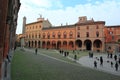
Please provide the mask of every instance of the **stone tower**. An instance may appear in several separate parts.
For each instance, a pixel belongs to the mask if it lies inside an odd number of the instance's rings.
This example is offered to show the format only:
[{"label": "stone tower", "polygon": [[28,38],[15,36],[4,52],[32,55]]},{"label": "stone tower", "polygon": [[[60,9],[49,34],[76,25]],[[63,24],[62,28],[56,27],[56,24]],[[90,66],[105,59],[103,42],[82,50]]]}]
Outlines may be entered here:
[{"label": "stone tower", "polygon": [[26,17],[24,15],[23,20],[23,25],[22,34],[26,33],[25,32],[25,28],[26,22]]}]

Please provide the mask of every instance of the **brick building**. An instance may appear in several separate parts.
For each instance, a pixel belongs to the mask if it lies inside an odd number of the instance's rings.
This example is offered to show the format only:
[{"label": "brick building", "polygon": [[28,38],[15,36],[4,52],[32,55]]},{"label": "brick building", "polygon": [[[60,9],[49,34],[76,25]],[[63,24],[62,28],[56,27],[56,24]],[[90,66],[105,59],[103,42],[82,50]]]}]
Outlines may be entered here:
[{"label": "brick building", "polygon": [[105,26],[104,31],[105,38],[105,42],[106,50],[108,50],[110,48],[114,50],[112,51],[118,52],[119,51],[120,53],[120,25],[117,25],[113,26]]},{"label": "brick building", "polygon": [[89,20],[88,21],[86,16],[81,16],[83,17],[79,17],[78,22],[74,23],[76,24],[68,25],[69,24],[58,26],[52,26],[48,20],[44,20],[44,18],[38,18],[41,20],[31,23],[27,24],[23,27],[25,27],[25,42],[28,47],[32,47],[45,48],[64,49],[69,50],[76,50],[74,49],[81,50],[88,50],[97,51],[101,51],[103,52],[105,47],[104,44],[104,32],[103,30],[105,26],[105,21],[94,21],[93,19]]},{"label": "brick building", "polygon": [[9,58],[9,54],[13,51],[12,50],[14,47],[15,35],[17,23],[18,12],[20,7],[20,0],[0,0],[0,3],[2,3],[0,6],[0,80],[3,80],[7,78],[8,77],[7,72],[7,65],[8,61],[7,58],[8,60],[7,55]]}]

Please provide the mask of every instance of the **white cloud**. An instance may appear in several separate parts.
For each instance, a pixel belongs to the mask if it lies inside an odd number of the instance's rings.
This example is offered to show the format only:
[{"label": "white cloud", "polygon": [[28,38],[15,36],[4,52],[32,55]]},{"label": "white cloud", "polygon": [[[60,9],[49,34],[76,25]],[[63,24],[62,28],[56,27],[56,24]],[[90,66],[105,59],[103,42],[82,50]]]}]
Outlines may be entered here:
[{"label": "white cloud", "polygon": [[[63,9],[63,4],[61,4],[60,0],[33,0],[29,0],[28,2],[25,0],[20,0],[24,2],[23,4],[22,2],[21,8],[19,14],[18,26],[17,33],[21,33],[22,29],[22,20],[23,16],[26,16],[27,17],[27,21],[28,23],[36,21],[36,19],[40,16],[37,14],[41,14],[44,16],[42,17],[48,18],[53,25],[60,25],[61,23],[66,24],[66,22],[69,24],[73,24],[77,22],[79,16],[87,16],[88,18],[88,19],[93,17],[95,21],[97,20],[101,20],[106,21],[106,25],[120,25],[119,18],[120,20],[119,12],[120,14],[120,1],[112,0],[106,0],[103,2],[102,3],[98,2],[94,4],[90,3],[76,5],[73,7],[64,7]],[[34,5],[40,6],[39,7],[35,7],[30,5],[31,1]],[[58,9],[51,9],[48,7],[52,7],[51,8],[55,6],[56,5]],[[39,1],[40,1],[42,2],[40,3]],[[58,2],[55,2],[56,1]]]}]

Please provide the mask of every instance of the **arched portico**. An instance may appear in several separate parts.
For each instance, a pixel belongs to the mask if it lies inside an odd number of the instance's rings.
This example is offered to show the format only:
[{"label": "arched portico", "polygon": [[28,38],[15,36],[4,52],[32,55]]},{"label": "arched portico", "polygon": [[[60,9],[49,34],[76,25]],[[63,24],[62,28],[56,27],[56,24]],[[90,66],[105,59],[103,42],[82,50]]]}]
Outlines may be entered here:
[{"label": "arched portico", "polygon": [[58,41],[57,44],[57,49],[61,49],[61,41]]},{"label": "arched portico", "polygon": [[75,43],[76,49],[82,48],[82,41],[80,40],[76,40]]},{"label": "arched portico", "polygon": [[70,41],[68,46],[71,51],[74,47],[74,42],[72,41]]},{"label": "arched portico", "polygon": [[99,52],[100,51],[102,50],[102,41],[98,39],[97,39],[93,42],[94,50]]},{"label": "arched portico", "polygon": [[84,41],[84,45],[87,51],[88,50],[92,50],[92,41],[88,39]]}]

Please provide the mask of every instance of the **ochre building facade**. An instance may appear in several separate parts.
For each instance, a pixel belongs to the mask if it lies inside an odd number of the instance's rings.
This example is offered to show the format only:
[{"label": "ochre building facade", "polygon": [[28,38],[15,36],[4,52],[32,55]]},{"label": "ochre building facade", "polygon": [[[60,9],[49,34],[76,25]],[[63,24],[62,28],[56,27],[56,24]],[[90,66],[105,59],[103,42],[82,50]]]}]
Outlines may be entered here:
[{"label": "ochre building facade", "polygon": [[105,36],[104,31],[105,25],[105,21],[94,21],[93,19],[89,20],[88,21],[86,16],[83,16],[78,18],[78,22],[74,23],[76,24],[68,25],[69,24],[58,26],[52,26],[49,20],[45,20],[44,18],[40,17],[38,20],[38,21],[31,23],[27,24],[25,23],[24,22],[25,26],[23,26],[25,30],[24,37],[25,35],[25,42],[26,46],[31,47],[43,48],[50,49],[55,49],[72,50],[87,50],[104,52],[105,50]]}]

